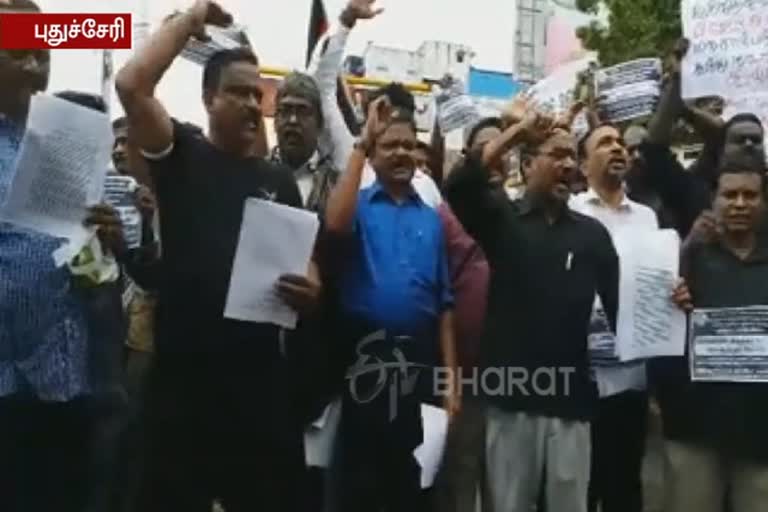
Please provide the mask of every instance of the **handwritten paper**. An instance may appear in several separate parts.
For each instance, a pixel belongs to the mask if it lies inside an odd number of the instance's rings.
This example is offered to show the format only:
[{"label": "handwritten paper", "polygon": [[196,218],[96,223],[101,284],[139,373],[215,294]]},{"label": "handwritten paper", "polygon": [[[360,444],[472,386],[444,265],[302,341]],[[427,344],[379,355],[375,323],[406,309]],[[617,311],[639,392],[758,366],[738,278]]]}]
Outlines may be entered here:
[{"label": "handwritten paper", "polygon": [[597,70],[595,74],[595,88],[598,106],[601,113],[601,118],[616,123],[647,116],[653,113],[660,95],[660,84],[662,69],[661,59],[647,58],[630,61],[607,68]]},{"label": "handwritten paper", "polygon": [[768,306],[752,306],[736,308],[697,309],[692,312],[689,339],[689,360],[692,381],[768,382]]},{"label": "handwritten paper", "polygon": [[5,202],[0,209],[0,219],[52,236],[68,239],[67,254],[76,254],[88,240],[89,232],[83,225],[89,205],[95,204],[101,199],[104,181],[109,164],[113,139],[110,121],[107,115],[53,96],[35,95],[31,100],[26,129],[21,145],[15,173]]},{"label": "handwritten paper", "polygon": [[693,98],[705,96],[739,97],[759,91],[768,91],[768,8],[768,0],[682,0],[681,13],[684,36],[690,40],[690,48],[683,62],[682,73],[682,93],[684,98]]},{"label": "handwritten paper", "polygon": [[281,300],[274,289],[280,275],[289,274],[306,275],[319,226],[317,216],[313,213],[261,199],[249,198],[245,203],[238,247],[236,251],[224,315],[227,318],[245,321],[270,323],[291,329],[296,327],[297,313]]},{"label": "handwritten paper", "polygon": [[622,362],[660,356],[682,356],[685,348],[686,316],[671,300],[671,295],[679,275],[679,261],[680,239],[674,230],[649,231],[618,235],[615,242],[620,262],[620,272],[619,307],[617,327],[617,354]]},{"label": "handwritten paper", "polygon": [[448,416],[444,409],[429,405],[421,404],[421,411],[423,430],[423,443],[414,450],[414,455],[421,468],[421,488],[426,489],[432,487],[441,463],[445,446],[448,427]]},{"label": "handwritten paper", "polygon": [[130,249],[136,248],[141,246],[141,237],[142,217],[136,205],[134,195],[138,187],[138,184],[135,179],[129,176],[124,176],[116,174],[108,174],[105,179],[104,194],[104,201],[115,208],[121,220],[126,246]]}]

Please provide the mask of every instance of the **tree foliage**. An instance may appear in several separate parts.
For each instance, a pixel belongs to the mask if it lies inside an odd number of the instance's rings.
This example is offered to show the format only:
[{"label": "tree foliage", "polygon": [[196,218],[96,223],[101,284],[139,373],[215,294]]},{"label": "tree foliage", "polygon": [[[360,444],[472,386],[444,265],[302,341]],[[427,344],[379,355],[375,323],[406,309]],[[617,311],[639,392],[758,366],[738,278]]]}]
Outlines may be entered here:
[{"label": "tree foliage", "polygon": [[583,12],[596,14],[606,8],[608,15],[608,26],[595,21],[577,30],[577,35],[586,49],[598,52],[600,62],[604,67],[637,58],[663,56],[669,52],[682,34],[680,15],[680,0],[577,0],[576,5]]}]

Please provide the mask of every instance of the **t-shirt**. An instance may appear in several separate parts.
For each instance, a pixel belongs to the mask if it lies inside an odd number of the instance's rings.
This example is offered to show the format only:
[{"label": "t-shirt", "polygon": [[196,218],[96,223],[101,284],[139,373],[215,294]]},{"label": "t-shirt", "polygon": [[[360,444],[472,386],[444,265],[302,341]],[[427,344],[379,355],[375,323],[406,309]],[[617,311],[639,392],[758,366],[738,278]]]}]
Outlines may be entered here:
[{"label": "t-shirt", "polygon": [[235,357],[242,356],[243,351],[278,354],[279,329],[272,325],[230,320],[223,316],[235,251],[237,247],[245,200],[250,197],[265,199],[299,208],[302,204],[300,193],[290,171],[258,158],[241,158],[221,151],[204,138],[174,121],[174,145],[162,155],[147,156],[155,184],[163,245],[162,269],[160,273],[156,326],[156,350],[159,356],[168,353],[230,353]]}]

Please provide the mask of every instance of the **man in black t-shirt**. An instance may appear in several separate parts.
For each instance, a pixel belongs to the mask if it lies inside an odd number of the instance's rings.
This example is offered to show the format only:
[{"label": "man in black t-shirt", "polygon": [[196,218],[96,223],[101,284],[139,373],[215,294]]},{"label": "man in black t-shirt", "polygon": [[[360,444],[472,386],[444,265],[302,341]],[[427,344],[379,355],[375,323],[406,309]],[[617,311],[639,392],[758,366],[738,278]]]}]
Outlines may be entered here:
[{"label": "man in black t-shirt", "polygon": [[[190,10],[169,20],[116,76],[116,87],[137,142],[150,165],[156,189],[161,223],[162,265],[156,324],[156,364],[148,386],[148,453],[146,481],[138,509],[144,511],[209,510],[217,498],[228,512],[261,510],[296,511],[304,469],[302,427],[296,409],[295,374],[283,351],[285,333],[274,325],[225,320],[223,313],[246,198],[257,197],[301,208],[301,196],[291,173],[254,156],[261,123],[258,59],[247,49],[228,50],[213,55],[204,68],[203,98],[209,117],[208,136],[202,138],[171,118],[154,95],[155,86],[190,38],[204,35],[204,24],[228,25],[232,18],[213,2],[198,0]],[[310,313],[316,304],[321,289],[314,264],[307,276],[282,276],[275,286],[280,297],[302,314]]]}]

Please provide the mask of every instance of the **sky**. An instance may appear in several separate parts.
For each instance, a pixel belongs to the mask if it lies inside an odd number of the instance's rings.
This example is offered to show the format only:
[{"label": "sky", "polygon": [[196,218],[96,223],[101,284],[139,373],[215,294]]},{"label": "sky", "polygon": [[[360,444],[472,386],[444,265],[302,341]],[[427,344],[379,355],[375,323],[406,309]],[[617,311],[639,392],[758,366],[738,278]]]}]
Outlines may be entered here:
[{"label": "sky", "polygon": [[[476,50],[475,67],[512,71],[515,33],[515,9],[513,0],[380,0],[377,4],[386,10],[377,20],[360,23],[350,39],[349,49],[352,53],[361,54],[370,40],[377,44],[415,50],[424,40],[438,40],[465,44]],[[221,0],[221,4],[232,12],[236,21],[248,26],[251,40],[264,65],[297,69],[303,65],[311,0]],[[90,91],[98,87],[98,67],[92,64],[97,57],[95,51],[57,51],[53,63],[51,89],[56,90],[66,88],[84,88]],[[140,0],[38,0],[47,12],[133,12],[135,17]],[[182,9],[192,4],[192,0],[150,0],[150,19],[154,22],[176,9]],[[329,17],[335,21],[346,0],[325,0]],[[118,65],[124,57],[118,56]]]}]

